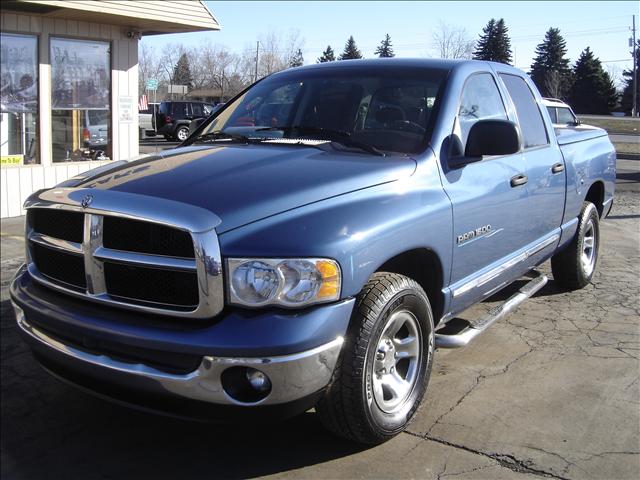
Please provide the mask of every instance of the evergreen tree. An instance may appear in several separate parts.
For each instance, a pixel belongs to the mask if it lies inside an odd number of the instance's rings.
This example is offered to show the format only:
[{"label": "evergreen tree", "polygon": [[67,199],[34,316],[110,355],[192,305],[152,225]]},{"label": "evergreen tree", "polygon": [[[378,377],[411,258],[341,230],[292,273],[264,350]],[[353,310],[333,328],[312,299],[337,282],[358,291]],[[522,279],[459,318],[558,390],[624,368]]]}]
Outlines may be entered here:
[{"label": "evergreen tree", "polygon": [[193,85],[193,78],[190,70],[188,57],[186,53],[183,52],[174,68],[173,77],[173,84],[178,85],[185,85],[191,88]]},{"label": "evergreen tree", "polygon": [[565,56],[566,52],[566,42],[560,34],[560,30],[556,28],[550,28],[546,33],[543,42],[537,45],[535,52],[536,54],[532,65],[530,74],[532,79],[543,96],[548,97],[563,98],[570,88],[571,78],[571,73],[569,61]]},{"label": "evergreen tree", "polygon": [[[633,69],[624,70],[623,75],[625,85],[623,89],[621,100],[621,107],[624,112],[631,115],[633,100]],[[637,78],[636,87],[636,116],[640,111],[640,88],[638,88],[640,85],[640,40],[637,40],[636,55],[636,74]]]},{"label": "evergreen tree", "polygon": [[573,75],[574,79],[573,85],[569,96],[571,104],[575,112],[581,114],[609,114],[612,109],[616,106],[617,100],[617,94],[612,80],[609,74],[603,70],[600,60],[595,57],[588,46],[580,55],[574,67]]},{"label": "evergreen tree", "polygon": [[358,59],[364,58],[357,47],[353,36],[350,36],[345,46],[344,52],[340,55],[339,60]]},{"label": "evergreen tree", "polygon": [[503,18],[497,21],[492,18],[483,29],[483,34],[480,35],[474,55],[474,59],[493,61],[508,64],[512,62],[512,57],[510,40],[508,36],[508,30]]},{"label": "evergreen tree", "polygon": [[391,41],[389,34],[386,34],[385,38],[377,48],[374,53],[381,58],[389,58],[395,56],[392,46]]},{"label": "evergreen tree", "polygon": [[317,63],[324,63],[334,61],[336,60],[334,52],[331,46],[329,44],[322,54],[322,56],[317,59]]},{"label": "evergreen tree", "polygon": [[299,67],[304,65],[304,60],[303,55],[301,49],[298,49],[296,53],[294,54],[290,60],[289,65],[291,67]]}]

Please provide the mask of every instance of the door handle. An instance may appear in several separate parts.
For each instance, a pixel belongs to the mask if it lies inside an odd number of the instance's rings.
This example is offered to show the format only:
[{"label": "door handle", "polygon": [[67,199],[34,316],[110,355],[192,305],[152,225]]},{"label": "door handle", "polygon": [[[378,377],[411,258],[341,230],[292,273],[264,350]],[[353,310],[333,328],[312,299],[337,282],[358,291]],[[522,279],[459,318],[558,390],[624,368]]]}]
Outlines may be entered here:
[{"label": "door handle", "polygon": [[564,171],[564,164],[562,163],[557,163],[553,165],[551,170],[553,174],[559,173],[563,171]]},{"label": "door handle", "polygon": [[523,185],[527,183],[529,178],[525,175],[523,174],[519,174],[511,178],[510,183],[511,187],[515,187]]}]

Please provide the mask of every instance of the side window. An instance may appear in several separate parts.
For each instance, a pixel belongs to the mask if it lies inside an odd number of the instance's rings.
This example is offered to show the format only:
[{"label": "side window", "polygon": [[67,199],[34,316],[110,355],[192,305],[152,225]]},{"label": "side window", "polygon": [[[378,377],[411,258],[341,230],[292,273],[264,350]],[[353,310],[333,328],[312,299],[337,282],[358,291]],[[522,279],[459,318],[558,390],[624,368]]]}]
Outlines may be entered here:
[{"label": "side window", "polygon": [[558,123],[558,121],[555,107],[548,106],[547,109],[548,112],[551,119],[552,123]]},{"label": "side window", "polygon": [[464,150],[469,132],[472,126],[479,120],[496,119],[507,119],[506,111],[496,84],[491,74],[486,73],[472,75],[466,82],[463,91],[458,116],[460,131],[460,139]]},{"label": "side window", "polygon": [[514,75],[504,74],[501,76],[506,86],[510,96],[515,106],[523,138],[524,148],[528,148],[546,145],[549,143],[546,130],[542,116],[535,98],[531,90],[523,78]]},{"label": "side window", "polygon": [[205,116],[209,116],[212,112],[213,107],[210,105],[204,104],[203,106],[204,114]]},{"label": "side window", "polygon": [[192,115],[195,117],[202,117],[203,115],[203,111],[202,104],[192,103],[191,105],[192,111]]},{"label": "side window", "polygon": [[575,119],[573,115],[570,110],[571,109],[565,108],[558,108],[558,119],[557,123],[562,124],[571,124],[575,123]]}]

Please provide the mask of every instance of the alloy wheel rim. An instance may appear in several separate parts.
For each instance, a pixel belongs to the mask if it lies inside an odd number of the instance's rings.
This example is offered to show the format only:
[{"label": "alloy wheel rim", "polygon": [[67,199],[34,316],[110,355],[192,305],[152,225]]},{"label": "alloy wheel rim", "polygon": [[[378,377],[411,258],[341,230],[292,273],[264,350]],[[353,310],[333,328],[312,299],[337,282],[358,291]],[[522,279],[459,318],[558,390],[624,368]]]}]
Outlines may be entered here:
[{"label": "alloy wheel rim", "polygon": [[591,218],[586,225],[583,237],[582,246],[581,261],[584,272],[586,276],[590,276],[594,270],[596,258],[596,242],[595,227]]},{"label": "alloy wheel rim", "polygon": [[183,141],[186,140],[187,136],[188,136],[185,130],[182,129],[178,131],[177,135],[179,140]]},{"label": "alloy wheel rim", "polygon": [[375,402],[381,410],[387,413],[392,413],[402,408],[415,387],[422,355],[420,328],[417,318],[407,310],[400,310],[393,313],[389,318],[378,341],[374,359],[372,363],[372,383]]}]

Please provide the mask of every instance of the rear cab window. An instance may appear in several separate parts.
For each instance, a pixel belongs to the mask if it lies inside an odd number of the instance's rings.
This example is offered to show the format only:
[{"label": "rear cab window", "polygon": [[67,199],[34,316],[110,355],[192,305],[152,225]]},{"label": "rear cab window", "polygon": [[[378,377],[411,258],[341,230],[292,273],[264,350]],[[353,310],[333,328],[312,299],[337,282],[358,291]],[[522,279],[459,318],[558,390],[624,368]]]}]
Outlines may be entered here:
[{"label": "rear cab window", "polygon": [[540,109],[535,97],[524,79],[518,76],[509,74],[500,74],[515,107],[523,139],[523,145],[525,149],[538,147],[548,145],[549,141],[546,129]]}]

